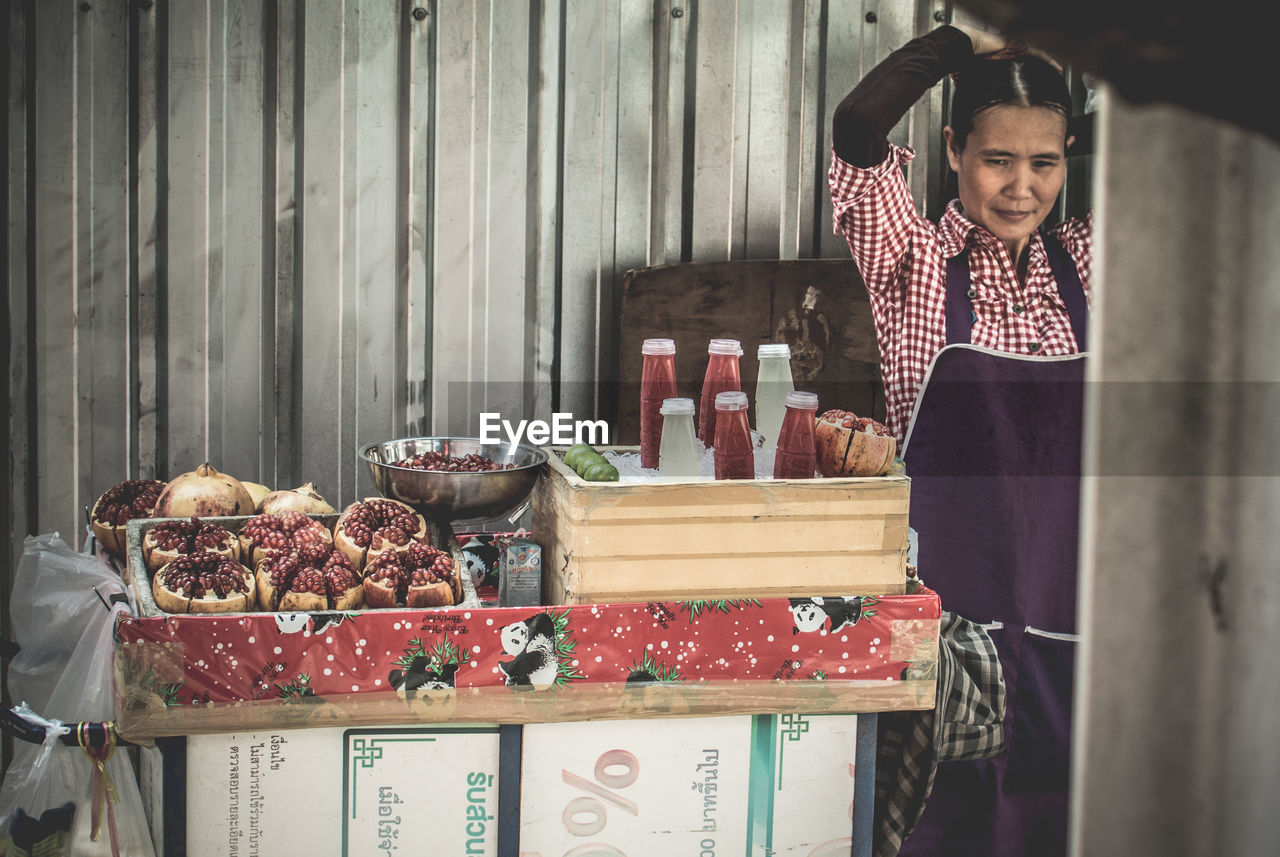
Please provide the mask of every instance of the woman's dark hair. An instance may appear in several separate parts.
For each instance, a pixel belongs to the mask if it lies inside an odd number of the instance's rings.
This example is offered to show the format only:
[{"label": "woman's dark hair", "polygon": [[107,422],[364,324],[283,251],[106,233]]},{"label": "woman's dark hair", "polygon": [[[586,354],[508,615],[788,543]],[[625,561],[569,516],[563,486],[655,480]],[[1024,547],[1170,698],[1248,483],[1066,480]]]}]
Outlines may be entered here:
[{"label": "woman's dark hair", "polygon": [[976,116],[985,110],[1006,104],[1049,108],[1069,119],[1072,111],[1072,101],[1067,84],[1057,69],[1045,59],[1031,53],[998,59],[977,59],[967,65],[957,76],[950,111],[950,122],[957,150],[963,150]]}]

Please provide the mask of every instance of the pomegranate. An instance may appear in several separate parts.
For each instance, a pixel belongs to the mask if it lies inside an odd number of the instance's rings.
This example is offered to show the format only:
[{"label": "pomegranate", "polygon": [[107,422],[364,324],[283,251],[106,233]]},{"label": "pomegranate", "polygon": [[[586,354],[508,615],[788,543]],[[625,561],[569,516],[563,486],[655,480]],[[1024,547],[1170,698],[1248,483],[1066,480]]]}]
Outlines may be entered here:
[{"label": "pomegranate", "polygon": [[364,595],[359,574],[346,556],[327,543],[311,542],[287,551],[273,552],[263,559],[256,572],[258,598],[262,608],[287,612],[331,610],[348,611],[363,605]]},{"label": "pomegranate", "polygon": [[204,551],[211,551],[221,554],[238,562],[240,558],[240,547],[237,538],[227,529],[219,525],[203,523],[198,517],[160,522],[147,531],[142,543],[143,557],[148,568],[153,572],[181,556]]},{"label": "pomegranate", "polygon": [[330,514],[336,511],[316,490],[314,483],[308,482],[294,489],[274,491],[266,495],[259,501],[257,509],[260,513],[277,514],[286,511],[297,511],[309,514]]},{"label": "pomegranate", "polygon": [[885,426],[870,418],[861,418],[850,412],[836,409],[827,411],[816,419],[815,438],[818,469],[826,477],[844,476],[849,477],[881,476],[887,472],[892,464],[896,453],[896,440]]},{"label": "pomegranate", "polygon": [[157,501],[167,484],[157,480],[128,480],[111,487],[96,500],[90,514],[91,529],[96,539],[112,555],[120,559],[125,559],[127,550],[127,522],[135,518],[151,517]]},{"label": "pomegranate", "polygon": [[258,508],[264,498],[273,490],[265,485],[254,482],[242,481],[242,485],[245,487],[254,503],[255,509],[259,509]]},{"label": "pomegranate", "polygon": [[406,504],[385,498],[370,498],[349,505],[337,520],[334,529],[334,543],[352,562],[357,569],[362,569],[378,555],[385,552],[404,552],[412,543],[427,544],[429,540],[425,519]]},{"label": "pomegranate", "polygon": [[248,490],[235,478],[217,471],[206,462],[195,470],[181,475],[171,480],[157,501],[154,517],[191,517],[240,516],[254,513],[254,504]]},{"label": "pomegranate", "polygon": [[153,596],[159,608],[169,613],[207,613],[242,612],[254,609],[256,602],[253,575],[250,571],[234,559],[212,551],[204,551],[178,557],[158,570],[153,579]]},{"label": "pomegranate", "polygon": [[333,544],[332,534],[325,525],[298,511],[287,511],[278,515],[270,514],[259,514],[246,522],[240,533],[240,542],[243,556],[247,564],[256,569],[265,556],[273,552],[292,550],[302,545],[312,543]]},{"label": "pomegranate", "polygon": [[364,580],[364,597],[367,607],[378,608],[402,606],[413,608],[444,606],[456,603],[461,598],[461,583],[452,558],[446,553],[429,545],[414,543],[403,552],[385,552],[371,559]]}]

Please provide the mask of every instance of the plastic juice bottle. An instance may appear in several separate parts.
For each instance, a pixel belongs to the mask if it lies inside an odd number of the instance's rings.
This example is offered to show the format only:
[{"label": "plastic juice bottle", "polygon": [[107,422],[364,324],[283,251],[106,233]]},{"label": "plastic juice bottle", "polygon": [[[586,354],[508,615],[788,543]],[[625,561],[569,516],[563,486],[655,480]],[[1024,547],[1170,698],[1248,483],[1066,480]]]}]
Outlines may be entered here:
[{"label": "plastic juice bottle", "polygon": [[754,467],[754,452],[747,417],[747,395],[740,391],[728,391],[717,394],[715,401],[716,422],[714,450],[714,463],[715,479],[753,479],[755,474]]},{"label": "plastic juice bottle", "polygon": [[693,423],[694,403],[691,398],[668,398],[661,404],[662,432],[659,461],[659,474],[665,478],[697,478],[699,474],[699,462],[700,456]]},{"label": "plastic juice bottle", "polygon": [[715,399],[719,393],[729,391],[741,391],[739,359],[742,353],[740,341],[732,339],[711,339],[708,349],[709,359],[701,394],[698,438],[707,446],[714,446],[717,420],[715,410]]},{"label": "plastic juice bottle", "polygon": [[781,428],[774,464],[774,479],[799,479],[814,478],[816,467],[815,434],[815,417],[818,404],[818,396],[810,392],[792,391],[785,398],[786,413]]},{"label": "plastic juice bottle", "polygon": [[641,467],[653,469],[658,469],[663,420],[661,409],[663,401],[678,396],[675,373],[675,341],[670,339],[645,339],[642,346],[643,362],[641,385],[640,443]]},{"label": "plastic juice bottle", "polygon": [[766,446],[776,446],[786,407],[785,402],[787,394],[795,389],[791,370],[789,345],[768,343],[757,346],[759,365],[755,397],[756,419],[756,430],[764,436]]}]

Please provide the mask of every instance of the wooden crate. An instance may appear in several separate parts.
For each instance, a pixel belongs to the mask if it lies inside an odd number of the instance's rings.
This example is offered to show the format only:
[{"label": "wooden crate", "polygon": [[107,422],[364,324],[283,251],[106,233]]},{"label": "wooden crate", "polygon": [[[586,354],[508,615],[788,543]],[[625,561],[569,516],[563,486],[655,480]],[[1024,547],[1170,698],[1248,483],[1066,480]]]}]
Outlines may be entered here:
[{"label": "wooden crate", "polygon": [[593,483],[584,481],[562,463],[562,450],[554,450],[533,492],[534,536],[543,546],[543,596],[549,605],[646,600],[695,600],[827,595],[902,594],[905,584],[910,479],[902,476],[800,480],[700,481],[661,483]]}]

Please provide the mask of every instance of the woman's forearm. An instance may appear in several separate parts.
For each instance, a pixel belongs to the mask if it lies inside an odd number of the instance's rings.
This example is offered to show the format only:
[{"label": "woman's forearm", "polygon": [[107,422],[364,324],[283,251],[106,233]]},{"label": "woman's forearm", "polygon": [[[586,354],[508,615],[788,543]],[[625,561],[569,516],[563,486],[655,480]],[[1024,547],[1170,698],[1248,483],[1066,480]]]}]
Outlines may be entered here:
[{"label": "woman's forearm", "polygon": [[833,147],[840,158],[853,166],[870,167],[883,161],[888,151],[888,133],[917,101],[945,75],[957,69],[974,54],[970,37],[955,27],[943,26],[904,45],[871,70],[840,103],[833,117]]}]

